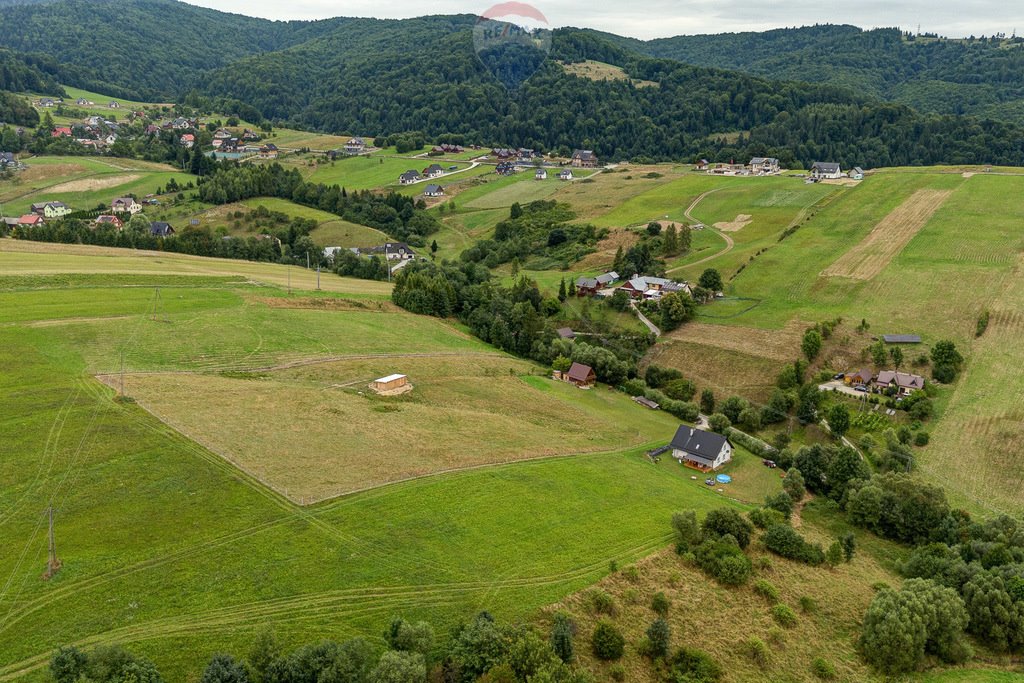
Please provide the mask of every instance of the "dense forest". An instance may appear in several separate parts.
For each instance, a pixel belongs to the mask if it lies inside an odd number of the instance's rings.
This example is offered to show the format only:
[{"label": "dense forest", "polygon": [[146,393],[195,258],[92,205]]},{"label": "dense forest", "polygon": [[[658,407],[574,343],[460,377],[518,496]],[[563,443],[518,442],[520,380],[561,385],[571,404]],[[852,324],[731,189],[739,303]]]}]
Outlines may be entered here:
[{"label": "dense forest", "polygon": [[[648,43],[576,29],[555,30],[551,56],[522,86],[508,90],[475,54],[471,37],[472,15],[432,16],[406,20],[336,19],[317,22],[271,22],[197,8],[168,0],[60,1],[0,8],[0,21],[13,37],[9,47],[44,52],[67,65],[59,76],[65,84],[153,99],[175,99],[199,105],[217,100],[246,111],[244,118],[306,129],[377,136],[416,131],[430,139],[446,134],[451,142],[520,146],[565,154],[575,148],[594,149],[602,159],[664,160],[703,157],[719,161],[773,155],[792,168],[821,158],[866,167],[944,163],[1024,164],[1024,132],[1016,125],[954,115],[926,114],[883,99],[896,91],[906,94],[938,85],[942,107],[921,106],[950,110],[950,102],[972,103],[953,87],[998,89],[999,113],[1011,119],[1021,59],[1018,41],[909,39],[897,30],[862,31],[851,27],[823,26],[746,35],[666,39]],[[568,74],[560,63],[591,59],[617,64],[632,78],[656,84],[641,88],[627,80],[598,82]],[[682,59],[767,73],[786,81],[682,63]],[[172,21],[177,28],[169,34],[158,28]],[[735,45],[750,38],[750,48]]]},{"label": "dense forest", "polygon": [[961,40],[916,36],[892,27],[868,30],[846,25],[817,25],[806,27],[755,32],[684,36],[643,41],[589,31],[594,37],[614,43],[619,49],[696,65],[733,69],[776,79],[831,83],[911,106],[925,112],[976,115],[1024,123],[1024,38],[999,36]]}]

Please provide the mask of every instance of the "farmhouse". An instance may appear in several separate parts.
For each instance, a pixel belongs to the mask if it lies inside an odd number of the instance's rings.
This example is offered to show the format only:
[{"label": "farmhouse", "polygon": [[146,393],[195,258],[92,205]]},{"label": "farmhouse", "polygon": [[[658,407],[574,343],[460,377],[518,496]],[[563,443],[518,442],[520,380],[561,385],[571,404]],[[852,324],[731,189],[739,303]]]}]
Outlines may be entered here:
[{"label": "farmhouse", "polygon": [[595,278],[600,286],[605,287],[618,280],[619,276],[617,272],[613,271],[609,271],[601,275],[599,275]]},{"label": "farmhouse", "polygon": [[594,152],[590,150],[576,150],[572,153],[571,160],[571,166],[578,168],[596,168],[598,165],[598,158]]},{"label": "farmhouse", "polygon": [[120,198],[116,198],[112,201],[111,208],[114,213],[118,213],[127,212],[133,215],[142,211],[143,209],[142,205],[136,202],[135,198],[129,197],[124,197]]},{"label": "farmhouse", "polygon": [[119,230],[123,228],[123,223],[119,217],[112,215],[100,215],[94,221],[95,225],[100,226],[109,225]]},{"label": "farmhouse", "polygon": [[731,460],[733,446],[725,436],[683,425],[679,427],[670,444],[674,457],[681,463],[702,470],[714,470]]},{"label": "farmhouse", "polygon": [[76,101],[76,105],[82,106],[86,106],[91,105],[94,103],[83,97],[79,97]]},{"label": "farmhouse", "polygon": [[55,202],[36,203],[32,204],[31,208],[32,212],[48,219],[59,219],[73,212],[70,208],[62,202],[54,201]]},{"label": "farmhouse", "polygon": [[444,171],[443,167],[438,164],[432,164],[426,168],[422,171],[422,175],[428,178],[435,178],[443,175]]},{"label": "farmhouse", "polygon": [[344,151],[346,154],[353,155],[361,154],[365,150],[366,146],[365,140],[360,137],[351,137],[344,145]]},{"label": "farmhouse", "polygon": [[811,165],[811,177],[815,179],[839,179],[842,175],[840,164],[832,162],[816,162]]},{"label": "farmhouse", "polygon": [[17,224],[20,226],[35,226],[42,225],[44,222],[43,216],[36,214],[26,214],[19,217]]},{"label": "farmhouse", "polygon": [[70,127],[55,127],[51,133],[51,137],[72,137],[73,133]]},{"label": "farmhouse", "polygon": [[663,294],[683,292],[690,294],[689,286],[685,283],[678,283],[669,279],[651,276],[635,276],[618,288],[630,294],[630,298],[659,299]]},{"label": "farmhouse", "polygon": [[914,391],[924,389],[925,381],[923,377],[913,374],[887,370],[880,372],[874,382],[875,391],[884,391],[888,389],[893,389],[900,395],[908,395]]},{"label": "farmhouse", "polygon": [[576,280],[576,288],[577,296],[590,296],[595,295],[599,287],[599,284],[596,278],[581,277]]},{"label": "farmhouse", "polygon": [[121,105],[116,101],[111,100],[107,107],[111,108],[120,108]]},{"label": "farmhouse", "polygon": [[414,170],[409,170],[399,175],[399,182],[404,185],[411,184],[415,183],[421,179],[420,173]]},{"label": "farmhouse", "polygon": [[174,235],[175,231],[169,223],[160,221],[150,222],[150,232],[152,236],[163,237],[168,237]]},{"label": "farmhouse", "polygon": [[275,159],[278,157],[279,151],[276,145],[272,143],[268,143],[260,147],[258,154],[260,159]]},{"label": "farmhouse", "polygon": [[750,168],[752,173],[761,175],[776,174],[780,172],[780,161],[776,158],[768,158],[756,157],[751,159],[750,164]]},{"label": "farmhouse", "polygon": [[869,385],[872,381],[874,377],[873,371],[869,368],[864,368],[856,372],[848,373],[844,376],[844,383],[848,385]]},{"label": "farmhouse", "polygon": [[564,380],[575,385],[579,388],[592,388],[596,382],[596,372],[589,366],[575,362],[573,362],[568,372],[562,374]]},{"label": "farmhouse", "polygon": [[701,159],[695,164],[694,169],[696,171],[707,171],[709,167],[710,163],[707,159]]},{"label": "farmhouse", "polygon": [[544,168],[540,168],[535,171],[535,180],[547,180],[547,172]]},{"label": "farmhouse", "polygon": [[431,197],[440,197],[445,195],[443,188],[439,185],[435,184],[429,184],[424,191],[424,196]]},{"label": "farmhouse", "polygon": [[573,179],[573,175],[571,169],[565,169],[559,172],[559,180],[568,181]]}]

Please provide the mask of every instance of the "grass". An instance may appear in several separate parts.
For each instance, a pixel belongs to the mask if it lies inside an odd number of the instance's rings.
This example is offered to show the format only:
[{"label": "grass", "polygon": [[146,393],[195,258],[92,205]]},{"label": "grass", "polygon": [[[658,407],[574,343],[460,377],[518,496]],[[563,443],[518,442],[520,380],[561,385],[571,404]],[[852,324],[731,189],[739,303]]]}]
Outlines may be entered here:
[{"label": "grass", "polygon": [[[504,619],[520,619],[605,575],[610,558],[627,563],[665,545],[665,518],[681,504],[706,511],[717,497],[645,462],[632,445],[668,438],[677,422],[665,414],[646,411],[606,388],[587,392],[524,373],[529,364],[502,356],[439,320],[390,311],[367,282],[338,298],[287,296],[282,289],[249,281],[276,278],[273,266],[6,241],[0,242],[0,364],[0,391],[16,398],[0,418],[0,436],[8,454],[0,463],[0,525],[6,542],[0,550],[0,679],[40,678],[54,646],[120,643],[155,660],[170,681],[195,678],[213,651],[244,652],[254,632],[271,625],[289,645],[361,634],[375,640],[394,613],[431,620],[441,632],[484,607]],[[352,424],[388,429],[375,451],[359,451],[365,465],[394,475],[381,458],[412,468],[429,455],[429,434],[445,457],[490,460],[514,453],[539,455],[598,449],[617,452],[538,460],[417,479],[302,508],[152,416],[138,404],[114,402],[114,392],[88,375],[119,370],[122,348],[129,372],[187,370],[202,374],[129,375],[126,384],[145,404],[150,389],[190,420],[223,417],[214,436],[263,443],[262,454],[299,449],[297,428],[322,431],[307,438],[304,455],[321,471],[369,432]],[[416,388],[393,412],[372,409],[385,403],[326,388],[340,379],[380,374],[394,365],[395,359],[365,358],[238,375],[268,364],[370,354],[415,354],[434,351],[458,353],[449,360],[405,357]],[[54,500],[63,570],[50,583],[38,580],[45,547],[38,513]],[[349,418],[329,412],[344,405],[357,407]],[[330,300],[338,309],[313,305]]]},{"label": "grass", "polygon": [[561,64],[566,73],[596,81],[630,81],[635,87],[658,87],[656,82],[639,79],[633,79],[620,67],[593,60],[586,60],[569,64]]},{"label": "grass", "polygon": [[[605,391],[580,392],[567,384],[532,376],[539,368],[495,353],[476,354],[462,350],[329,362],[244,377],[215,375],[145,374],[128,376],[125,391],[157,416],[297,502],[308,503],[387,483],[438,472],[522,459],[621,449],[668,437],[678,423],[668,415],[640,410],[621,393]],[[377,397],[366,388],[371,379],[398,371],[409,375],[414,390],[399,397]],[[283,428],[267,432],[260,428],[264,415],[272,410]],[[202,411],[193,410],[198,397],[208,408]],[[399,319],[384,324],[401,325]]]},{"label": "grass", "polygon": [[[336,161],[318,165],[308,178],[312,182],[341,185],[348,190],[371,189],[386,186],[392,186],[399,189],[398,178],[400,174],[410,169],[419,171],[435,162],[428,159],[415,159],[395,158],[379,156],[367,157],[360,157],[343,158]],[[461,169],[469,166],[463,162],[450,162],[445,165],[458,165]],[[417,192],[422,192],[426,184],[413,186]],[[443,177],[437,180],[438,184],[445,185],[448,180]],[[462,174],[451,177],[459,178]]]}]

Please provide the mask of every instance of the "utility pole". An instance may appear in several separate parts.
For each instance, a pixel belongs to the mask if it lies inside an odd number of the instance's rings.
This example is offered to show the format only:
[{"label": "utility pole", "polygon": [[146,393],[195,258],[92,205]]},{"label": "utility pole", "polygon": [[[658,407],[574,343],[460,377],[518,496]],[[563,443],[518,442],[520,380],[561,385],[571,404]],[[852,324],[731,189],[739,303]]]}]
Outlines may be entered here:
[{"label": "utility pole", "polygon": [[54,527],[54,509],[51,503],[47,509],[49,526],[48,539],[48,559],[47,568],[43,578],[46,579],[52,578],[61,567],[61,563],[56,554]]}]

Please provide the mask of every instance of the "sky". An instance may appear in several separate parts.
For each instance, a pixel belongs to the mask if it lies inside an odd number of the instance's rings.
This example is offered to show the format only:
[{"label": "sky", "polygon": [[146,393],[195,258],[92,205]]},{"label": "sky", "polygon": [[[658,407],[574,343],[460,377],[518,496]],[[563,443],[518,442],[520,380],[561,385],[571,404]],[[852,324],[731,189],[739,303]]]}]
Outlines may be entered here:
[{"label": "sky", "polygon": [[[897,26],[906,30],[930,32],[952,37],[1024,31],[1024,2],[1012,0],[859,0],[852,2],[831,2],[819,0],[637,0],[630,2],[619,0],[535,0],[532,4],[544,14],[552,27],[567,26],[587,27],[643,39],[689,34],[755,31],[820,23],[851,24],[865,28]],[[279,0],[186,0],[191,3],[224,11],[275,19],[316,19],[338,16],[392,18],[406,18],[429,14],[482,13],[495,3],[467,0],[436,0],[428,5],[410,0],[350,0],[340,3],[329,0],[294,0],[284,3]]]}]

